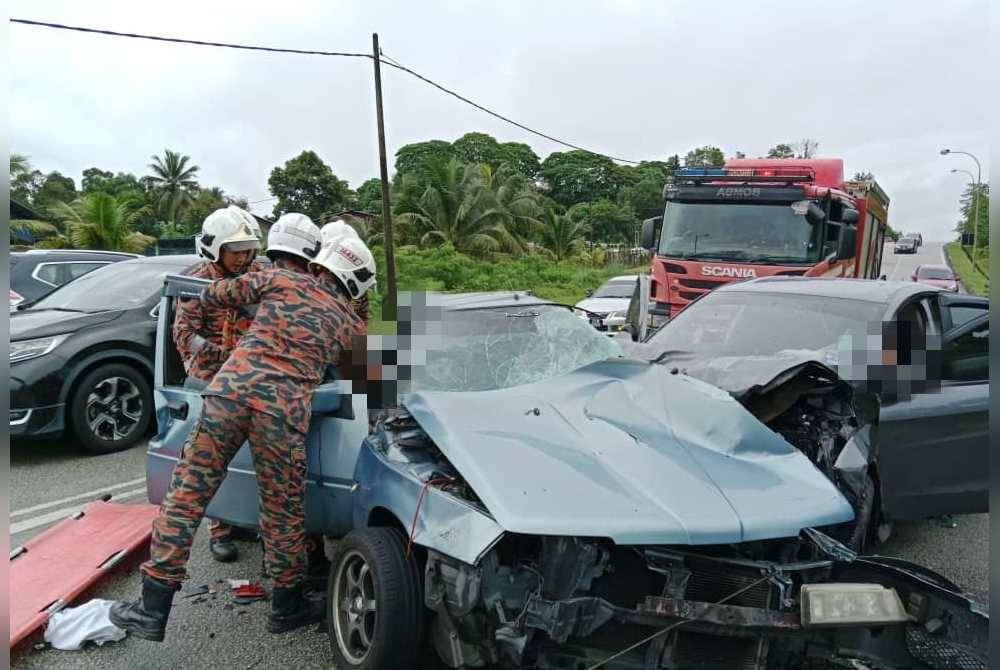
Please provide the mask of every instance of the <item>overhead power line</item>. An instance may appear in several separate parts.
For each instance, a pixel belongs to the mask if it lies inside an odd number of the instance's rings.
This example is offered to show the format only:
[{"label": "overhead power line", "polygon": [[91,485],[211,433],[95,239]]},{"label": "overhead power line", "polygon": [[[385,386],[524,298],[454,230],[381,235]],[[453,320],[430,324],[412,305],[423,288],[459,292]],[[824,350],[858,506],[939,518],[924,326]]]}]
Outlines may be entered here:
[{"label": "overhead power line", "polygon": [[[374,59],[371,54],[361,53],[295,49],[198,40],[124,32],[15,18],[11,18],[10,22],[25,25],[93,34],[199,46],[289,54]],[[585,151],[623,163],[638,164],[641,162],[613,156],[585,148],[573,143],[558,139],[548,134],[525,125],[475,102],[388,57],[384,53],[380,53],[379,62],[406,73],[443,92],[504,122],[565,147]]]}]

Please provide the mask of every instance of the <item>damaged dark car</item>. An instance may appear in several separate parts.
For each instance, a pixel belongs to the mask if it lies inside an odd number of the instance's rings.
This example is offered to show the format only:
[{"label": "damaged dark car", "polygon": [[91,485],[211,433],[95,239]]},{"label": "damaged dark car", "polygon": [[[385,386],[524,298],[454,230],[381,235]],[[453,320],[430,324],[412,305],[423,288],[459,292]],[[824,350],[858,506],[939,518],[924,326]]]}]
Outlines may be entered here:
[{"label": "damaged dark car", "polygon": [[[789,381],[808,378],[819,396],[814,429],[791,422],[786,436],[762,420],[725,390],[665,366],[627,356],[618,342],[594,330],[568,308],[522,293],[413,296],[394,337],[371,338],[369,353],[384,351],[380,378],[404,380],[390,393],[388,383],[334,403],[336,383],[323,384],[315,398],[308,449],[307,528],[338,538],[328,582],[328,628],[335,667],[383,670],[431,665],[453,668],[635,669],[686,668],[987,668],[988,614],[948,580],[910,562],[855,554],[858,503],[836,475],[839,448],[865,439],[866,412],[824,371],[806,366]],[[149,453],[150,500],[160,499],[200,400],[172,377],[167,334],[156,374],[161,430]],[[227,522],[250,526],[256,522],[252,471],[239,470],[239,454],[209,513]],[[160,327],[165,334],[175,289],[167,285]]]}]

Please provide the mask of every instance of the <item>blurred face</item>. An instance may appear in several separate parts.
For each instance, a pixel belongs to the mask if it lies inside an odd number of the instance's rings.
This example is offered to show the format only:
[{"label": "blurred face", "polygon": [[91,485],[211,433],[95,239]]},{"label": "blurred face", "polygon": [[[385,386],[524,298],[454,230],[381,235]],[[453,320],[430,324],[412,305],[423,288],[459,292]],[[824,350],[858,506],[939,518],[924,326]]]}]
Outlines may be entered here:
[{"label": "blurred face", "polygon": [[248,250],[236,251],[223,247],[220,253],[219,263],[227,274],[239,274],[243,272],[249,264],[253,256],[253,250]]}]

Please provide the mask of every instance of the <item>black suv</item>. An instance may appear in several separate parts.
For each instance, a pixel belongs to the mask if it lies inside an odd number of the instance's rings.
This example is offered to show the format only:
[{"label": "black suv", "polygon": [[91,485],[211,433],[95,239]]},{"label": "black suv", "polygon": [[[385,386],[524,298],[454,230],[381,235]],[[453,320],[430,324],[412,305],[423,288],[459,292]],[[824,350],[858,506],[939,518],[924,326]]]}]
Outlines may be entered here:
[{"label": "black suv", "polygon": [[109,453],[131,447],[145,435],[153,416],[152,379],[158,304],[165,276],[185,273],[201,260],[192,255],[147,257],[117,262],[97,269],[10,313],[10,437],[53,437],[70,428],[86,449],[97,453]]},{"label": "black suv", "polygon": [[137,254],[109,251],[87,250],[32,250],[25,252],[10,253],[10,311],[20,305],[25,305],[41,298],[60,286],[108,264],[141,257]]}]

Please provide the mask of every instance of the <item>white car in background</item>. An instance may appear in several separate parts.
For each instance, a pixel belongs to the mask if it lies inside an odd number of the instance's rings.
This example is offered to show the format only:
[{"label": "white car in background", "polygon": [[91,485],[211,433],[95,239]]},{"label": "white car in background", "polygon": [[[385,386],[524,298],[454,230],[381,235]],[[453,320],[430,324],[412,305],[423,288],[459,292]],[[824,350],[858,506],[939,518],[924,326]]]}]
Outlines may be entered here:
[{"label": "white car in background", "polygon": [[589,319],[592,325],[600,331],[615,332],[620,330],[626,322],[626,316],[630,301],[635,290],[637,275],[624,275],[612,278],[599,287],[596,291],[588,292],[588,296],[575,305],[574,312],[581,318]]}]

